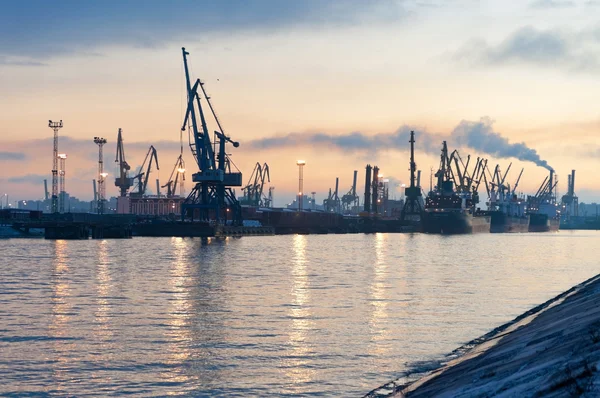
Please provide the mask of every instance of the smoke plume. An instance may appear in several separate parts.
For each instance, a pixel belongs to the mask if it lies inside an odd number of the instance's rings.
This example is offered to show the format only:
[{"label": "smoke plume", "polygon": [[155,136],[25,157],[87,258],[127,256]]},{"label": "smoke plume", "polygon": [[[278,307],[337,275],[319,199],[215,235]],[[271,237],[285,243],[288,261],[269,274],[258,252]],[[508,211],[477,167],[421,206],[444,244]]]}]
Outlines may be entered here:
[{"label": "smoke plume", "polygon": [[459,124],[451,133],[452,140],[455,146],[460,147],[467,147],[493,156],[497,158],[515,158],[524,161],[532,162],[551,171],[552,169],[546,161],[541,159],[536,150],[528,147],[525,143],[510,143],[507,138],[503,137],[492,129],[493,121],[490,117],[483,117],[477,122],[463,120]]},{"label": "smoke plume", "polygon": [[257,149],[273,149],[317,145],[352,153],[366,153],[374,156],[379,152],[389,150],[405,150],[409,148],[409,132],[413,129],[416,133],[417,149],[423,152],[434,154],[438,154],[443,140],[447,140],[450,147],[468,148],[499,158],[516,158],[523,161],[529,161],[548,170],[552,169],[545,160],[541,159],[536,150],[528,147],[525,143],[510,143],[508,139],[493,130],[493,121],[488,117],[482,117],[478,122],[462,120],[452,131],[450,136],[429,132],[424,129],[413,126],[404,125],[392,133],[381,133],[370,135],[360,132],[354,132],[338,135],[334,135],[321,132],[315,133],[293,133],[254,140],[249,143],[250,147]]}]

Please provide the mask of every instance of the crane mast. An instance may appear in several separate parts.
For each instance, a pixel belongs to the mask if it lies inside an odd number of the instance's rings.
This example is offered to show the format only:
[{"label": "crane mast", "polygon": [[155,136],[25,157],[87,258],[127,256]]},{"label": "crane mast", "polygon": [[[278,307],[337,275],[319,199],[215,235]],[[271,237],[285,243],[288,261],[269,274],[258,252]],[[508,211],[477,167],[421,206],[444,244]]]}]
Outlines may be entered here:
[{"label": "crane mast", "polygon": [[[188,65],[188,52],[182,47],[183,59],[187,93],[187,107],[181,131],[189,129],[190,139],[190,148],[198,166],[198,172],[191,175],[195,186],[182,205],[182,219],[189,217],[193,221],[196,215],[202,220],[214,220],[221,223],[224,217],[226,221],[231,220],[234,225],[240,225],[242,221],[241,207],[231,187],[242,187],[242,172],[232,170],[232,164],[226,151],[226,145],[230,144],[237,149],[239,143],[226,136],[209,97],[206,93],[203,83],[198,78],[192,85]],[[214,131],[212,142],[209,133],[206,116],[202,107],[199,89],[209,106],[212,115],[219,129]],[[198,125],[198,115],[200,120]]]},{"label": "crane mast", "polygon": [[121,198],[127,196],[128,191],[133,185],[133,179],[129,177],[128,173],[130,169],[130,167],[125,158],[125,155],[121,128],[119,128],[118,131],[117,145],[115,162],[119,164],[119,176],[115,180],[115,186],[119,188]]},{"label": "crane mast", "polygon": [[141,196],[145,195],[147,187],[149,177],[152,167],[153,159],[156,166],[156,170],[159,170],[158,158],[157,157],[157,152],[153,145],[151,145],[141,166],[140,171],[133,179],[137,181],[137,192],[132,192],[132,196]]}]

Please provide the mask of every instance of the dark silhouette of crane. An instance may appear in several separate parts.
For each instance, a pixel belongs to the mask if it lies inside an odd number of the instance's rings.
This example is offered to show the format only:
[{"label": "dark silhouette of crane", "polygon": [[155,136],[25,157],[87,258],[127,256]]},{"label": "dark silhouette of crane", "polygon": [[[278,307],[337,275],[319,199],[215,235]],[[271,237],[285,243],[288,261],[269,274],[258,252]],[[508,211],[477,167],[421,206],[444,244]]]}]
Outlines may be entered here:
[{"label": "dark silhouette of crane", "polygon": [[270,207],[270,200],[264,193],[264,187],[266,182],[270,183],[270,175],[268,163],[261,164],[257,162],[248,182],[246,186],[242,188],[244,195],[240,202],[247,205],[259,207]]},{"label": "dark silhouette of crane", "polygon": [[119,164],[119,176],[115,180],[115,186],[119,188],[121,197],[125,197],[127,195],[128,191],[133,185],[133,178],[130,178],[128,174],[130,167],[125,158],[125,154],[124,149],[122,135],[122,129],[118,128],[118,134],[116,156],[115,162]]},{"label": "dark silhouette of crane", "polygon": [[[177,159],[168,181],[162,188],[167,188],[167,197],[171,198],[172,197],[176,196],[176,192],[178,183],[185,181],[185,163],[182,154],[180,154]],[[180,196],[182,193],[180,188],[180,190]]]},{"label": "dark silhouette of crane", "polygon": [[[233,225],[241,225],[242,221],[241,207],[231,187],[242,187],[242,172],[232,170],[232,162],[225,150],[227,142],[234,147],[239,147],[239,143],[226,136],[208,96],[200,79],[196,79],[195,84],[191,83],[187,59],[188,52],[182,47],[187,93],[187,108],[181,131],[189,130],[191,151],[200,170],[192,175],[192,181],[196,184],[181,206],[183,220],[187,215],[193,221],[196,214],[203,220],[214,220],[219,223],[223,218],[231,220]],[[201,93],[207,104],[219,130],[215,130],[212,141],[207,125],[206,116],[201,103]]]},{"label": "dark silhouette of crane", "polygon": [[139,172],[133,179],[137,181],[133,192],[131,192],[130,196],[139,197],[145,195],[149,177],[152,167],[153,159],[155,162],[156,170],[159,170],[159,165],[157,155],[157,151],[152,144],[149,149],[143,162]]}]

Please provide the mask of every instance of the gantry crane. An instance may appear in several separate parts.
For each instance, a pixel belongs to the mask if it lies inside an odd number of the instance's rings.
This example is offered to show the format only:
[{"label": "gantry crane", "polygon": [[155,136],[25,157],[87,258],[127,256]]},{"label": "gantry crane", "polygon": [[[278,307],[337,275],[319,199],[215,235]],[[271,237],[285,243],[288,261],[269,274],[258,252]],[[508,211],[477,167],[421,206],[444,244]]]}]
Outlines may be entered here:
[{"label": "gantry crane", "polygon": [[149,177],[152,167],[153,159],[155,162],[156,170],[159,170],[159,165],[157,156],[157,152],[153,145],[151,145],[141,166],[139,172],[133,179],[137,181],[133,192],[131,192],[130,196],[140,197],[145,195]]},{"label": "gantry crane", "polygon": [[257,162],[248,182],[246,186],[242,188],[244,195],[240,202],[251,206],[264,207],[268,207],[269,199],[268,197],[264,195],[264,187],[266,182],[270,183],[270,175],[268,163],[261,164]]},{"label": "gantry crane", "polygon": [[167,197],[171,198],[172,197],[176,196],[176,192],[178,183],[180,183],[180,191],[179,196],[183,196],[183,181],[185,181],[185,163],[183,159],[183,155],[181,153],[177,159],[168,181],[162,188],[167,188]]},{"label": "gantry crane", "polygon": [[[188,52],[182,48],[187,94],[187,108],[182,127],[182,132],[188,130],[191,151],[200,170],[192,175],[192,181],[196,184],[182,205],[182,219],[188,216],[193,220],[196,212],[200,219],[207,220],[214,219],[219,224],[223,218],[231,220],[233,225],[240,225],[242,221],[241,207],[231,187],[242,187],[242,175],[237,168],[232,172],[232,163],[225,150],[227,142],[237,148],[239,144],[226,135],[204,88],[204,84],[198,78],[192,86],[187,60]],[[204,111],[202,107],[200,91],[206,102],[219,130],[215,130],[211,140]],[[198,125],[197,116],[201,117]]]},{"label": "gantry crane", "polygon": [[122,129],[119,127],[118,132],[117,146],[115,162],[119,164],[119,176],[115,180],[115,186],[119,188],[121,197],[127,196],[128,191],[134,184],[133,179],[128,174],[130,167],[125,158],[122,134]]}]

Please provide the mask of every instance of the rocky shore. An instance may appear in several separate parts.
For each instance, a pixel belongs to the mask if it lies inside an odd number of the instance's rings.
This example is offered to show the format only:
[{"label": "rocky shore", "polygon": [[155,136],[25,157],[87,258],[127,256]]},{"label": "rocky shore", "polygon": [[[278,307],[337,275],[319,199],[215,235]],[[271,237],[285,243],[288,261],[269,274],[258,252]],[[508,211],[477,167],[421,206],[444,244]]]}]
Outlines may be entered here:
[{"label": "rocky shore", "polygon": [[369,393],[366,397],[489,397],[493,396],[512,397],[554,397],[571,396],[600,397],[600,274],[578,285],[550,300],[528,311],[510,322],[452,352],[442,366],[409,384],[402,384],[398,381],[389,383]]}]

